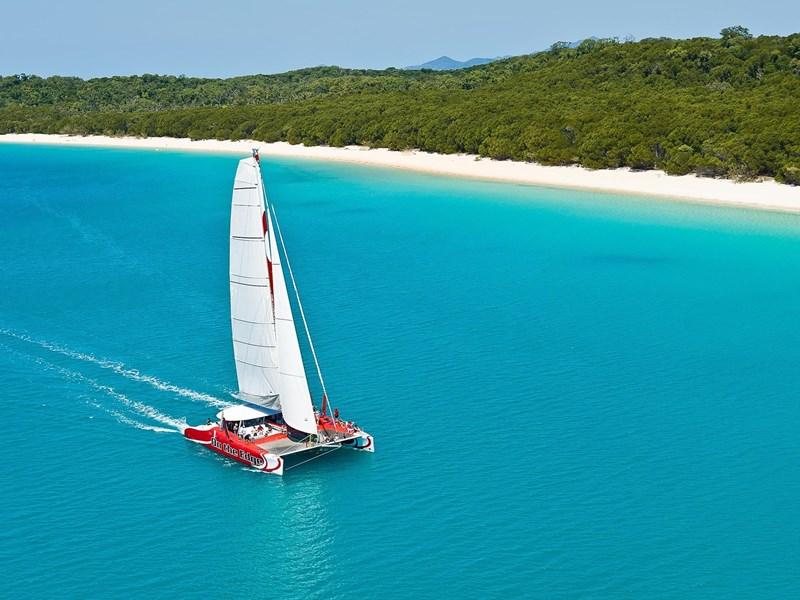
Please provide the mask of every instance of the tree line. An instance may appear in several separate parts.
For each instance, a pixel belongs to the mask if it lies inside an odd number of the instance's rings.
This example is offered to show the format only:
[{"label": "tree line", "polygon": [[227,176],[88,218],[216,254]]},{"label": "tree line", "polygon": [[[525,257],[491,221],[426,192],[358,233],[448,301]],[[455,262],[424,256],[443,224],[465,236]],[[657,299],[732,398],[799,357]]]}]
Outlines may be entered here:
[{"label": "tree line", "polygon": [[20,75],[0,78],[0,132],[26,132],[243,139],[337,146],[356,144],[401,150],[413,148],[440,153],[460,153],[557,165],[579,164],[592,168],[665,169],[668,173],[749,179],[765,176],[800,185],[800,35],[752,37],[743,26],[723,29],[720,37],[683,40],[661,38],[622,43],[615,39],[587,40],[576,47],[557,42],[547,51],[456,71],[360,70],[320,67],[282,74],[220,79],[205,79],[150,75],[85,80],[61,77],[41,78]]}]

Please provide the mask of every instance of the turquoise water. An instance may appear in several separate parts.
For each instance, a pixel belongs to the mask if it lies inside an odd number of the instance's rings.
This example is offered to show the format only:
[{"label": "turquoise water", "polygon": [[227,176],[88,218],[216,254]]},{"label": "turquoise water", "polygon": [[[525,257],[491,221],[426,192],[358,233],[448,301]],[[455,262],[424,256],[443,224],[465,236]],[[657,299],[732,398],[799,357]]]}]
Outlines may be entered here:
[{"label": "turquoise water", "polygon": [[286,160],[265,162],[268,191],[277,207],[333,403],[377,437],[376,455],[341,451],[275,478],[251,472],[186,442],[176,431],[182,422],[203,422],[236,389],[228,322],[227,224],[235,157],[198,154],[0,145],[0,374],[5,436],[0,503],[0,597],[70,597],[469,598],[772,598],[793,596],[800,585],[800,436],[800,217]]}]

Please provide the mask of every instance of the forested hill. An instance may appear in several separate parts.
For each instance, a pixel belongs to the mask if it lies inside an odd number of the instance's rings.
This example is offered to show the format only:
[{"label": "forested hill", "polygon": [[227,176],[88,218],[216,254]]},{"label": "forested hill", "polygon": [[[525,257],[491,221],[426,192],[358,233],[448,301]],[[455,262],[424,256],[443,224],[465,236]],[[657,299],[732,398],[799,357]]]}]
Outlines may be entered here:
[{"label": "forested hill", "polygon": [[768,175],[789,183],[800,183],[800,35],[752,37],[744,27],[725,28],[720,37],[677,40],[663,38],[624,43],[611,39],[589,39],[573,49],[566,43],[555,44],[547,51],[456,71],[362,70],[321,67],[282,74],[215,79],[146,75],[85,80],[67,77],[43,78],[21,75],[0,78],[0,132],[29,132],[244,139],[341,146],[353,144],[399,149],[414,148],[443,153],[465,152],[501,159],[534,161],[546,164],[581,164],[593,168],[629,166],[638,169],[662,168],[671,173],[689,173],[745,179]]}]

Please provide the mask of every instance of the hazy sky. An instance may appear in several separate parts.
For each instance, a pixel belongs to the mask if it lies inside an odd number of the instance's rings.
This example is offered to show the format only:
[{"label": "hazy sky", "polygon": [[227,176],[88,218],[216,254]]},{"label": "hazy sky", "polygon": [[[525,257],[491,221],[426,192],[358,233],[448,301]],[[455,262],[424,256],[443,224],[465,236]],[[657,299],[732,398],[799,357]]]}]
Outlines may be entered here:
[{"label": "hazy sky", "polygon": [[231,3],[220,0],[66,0],[45,2],[41,0],[0,0],[3,25],[0,37],[0,74],[24,73],[93,76],[114,74],[157,73],[215,76],[278,72],[323,64],[379,68],[417,64],[445,54],[457,59],[520,54],[542,49],[559,40],[572,41],[591,36],[678,37],[714,35],[725,25],[743,24],[756,34],[785,34],[800,30],[800,2],[784,0],[671,0],[667,2],[620,0],[527,1],[523,0],[282,0],[237,0]]}]

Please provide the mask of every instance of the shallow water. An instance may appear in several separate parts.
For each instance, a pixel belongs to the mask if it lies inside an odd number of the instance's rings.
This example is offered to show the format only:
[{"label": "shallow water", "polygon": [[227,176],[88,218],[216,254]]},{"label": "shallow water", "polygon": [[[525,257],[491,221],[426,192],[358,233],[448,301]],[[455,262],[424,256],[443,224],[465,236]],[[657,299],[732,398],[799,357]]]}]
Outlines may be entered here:
[{"label": "shallow water", "polygon": [[0,145],[0,373],[6,436],[0,503],[0,595],[64,597],[199,596],[310,597],[774,598],[791,596],[800,587],[799,451],[800,221],[799,217],[598,194],[462,180],[307,161],[271,160],[265,163],[268,192],[276,205],[334,406],[377,436],[376,455],[341,451],[276,478],[254,473],[182,440],[180,424],[204,421],[236,390],[228,321],[227,224],[235,157],[187,153]]}]

